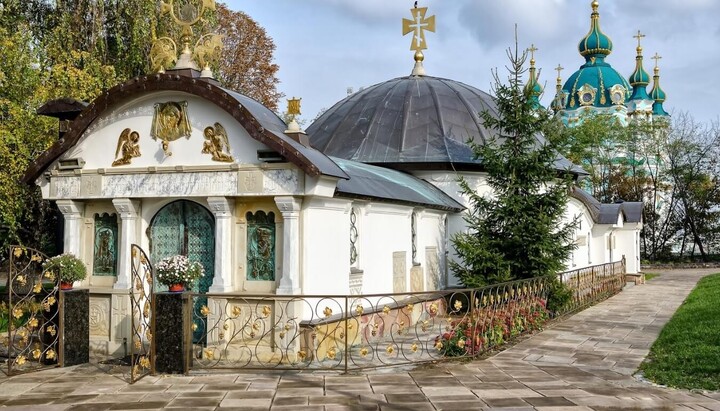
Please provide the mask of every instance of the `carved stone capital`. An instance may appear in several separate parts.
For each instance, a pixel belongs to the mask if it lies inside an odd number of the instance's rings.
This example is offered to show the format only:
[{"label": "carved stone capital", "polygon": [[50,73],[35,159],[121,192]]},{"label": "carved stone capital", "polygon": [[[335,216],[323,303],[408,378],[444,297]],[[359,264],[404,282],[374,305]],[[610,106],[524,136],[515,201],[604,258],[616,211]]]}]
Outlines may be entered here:
[{"label": "carved stone capital", "polygon": [[234,206],[234,200],[223,197],[208,197],[207,199],[211,212],[217,217],[230,217]]},{"label": "carved stone capital", "polygon": [[67,200],[59,200],[55,203],[57,203],[58,208],[65,218],[80,218],[80,216],[84,210],[85,204],[79,201]]},{"label": "carved stone capital", "polygon": [[278,208],[282,214],[284,218],[290,216],[297,215],[301,209],[302,203],[302,199],[297,198],[289,196],[283,196],[281,197],[275,197],[275,202]]},{"label": "carved stone capital", "polygon": [[125,198],[121,198],[117,199],[112,200],[114,206],[122,219],[133,219],[138,217],[140,206],[140,202],[137,200],[133,200]]}]

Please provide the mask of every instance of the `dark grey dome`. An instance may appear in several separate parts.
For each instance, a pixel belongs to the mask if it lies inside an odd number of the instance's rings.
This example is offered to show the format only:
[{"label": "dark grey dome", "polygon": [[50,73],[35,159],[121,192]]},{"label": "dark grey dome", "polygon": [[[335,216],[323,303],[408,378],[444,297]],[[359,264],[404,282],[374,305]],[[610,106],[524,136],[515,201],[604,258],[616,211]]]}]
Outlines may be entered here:
[{"label": "dark grey dome", "polygon": [[336,104],[317,119],[307,130],[312,146],[328,155],[372,164],[400,164],[409,165],[414,163],[459,164],[479,164],[466,141],[486,142],[493,134],[482,125],[480,113],[487,110],[497,115],[495,101],[489,94],[457,81],[427,76],[409,76],[386,81],[351,95]]}]

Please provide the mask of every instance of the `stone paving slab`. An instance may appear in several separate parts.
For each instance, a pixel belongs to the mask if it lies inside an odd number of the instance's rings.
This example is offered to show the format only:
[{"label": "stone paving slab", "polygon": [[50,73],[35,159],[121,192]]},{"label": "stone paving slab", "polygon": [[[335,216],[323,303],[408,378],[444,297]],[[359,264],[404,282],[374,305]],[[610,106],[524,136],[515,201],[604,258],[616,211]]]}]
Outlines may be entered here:
[{"label": "stone paving slab", "polygon": [[182,376],[149,376],[133,385],[128,384],[121,368],[108,369],[97,365],[87,365],[46,371],[9,378],[0,375],[0,410],[145,410],[156,409],[185,410],[293,410],[413,411],[432,410],[476,410],[495,411],[530,410],[553,411],[624,410],[720,410],[720,392],[693,392],[656,387],[636,380],[633,376],[659,332],[700,278],[712,271],[676,271],[668,272],[642,286],[629,287],[619,295],[553,325],[548,329],[488,359],[463,363],[448,363],[411,370],[387,369],[362,374],[344,375],[316,372],[252,372]]}]

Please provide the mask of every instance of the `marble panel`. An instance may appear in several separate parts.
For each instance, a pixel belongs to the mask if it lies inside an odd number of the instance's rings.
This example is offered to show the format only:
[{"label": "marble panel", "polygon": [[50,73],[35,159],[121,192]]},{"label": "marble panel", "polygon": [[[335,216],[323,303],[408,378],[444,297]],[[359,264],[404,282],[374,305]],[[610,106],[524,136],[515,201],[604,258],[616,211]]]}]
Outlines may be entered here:
[{"label": "marble panel", "polygon": [[152,174],[122,175],[109,175],[104,177],[102,196],[115,198],[120,197],[176,197],[199,196],[222,196],[235,195],[237,188],[237,173],[229,172],[201,172],[199,173]]},{"label": "marble panel", "polygon": [[301,181],[298,170],[285,169],[279,170],[267,170],[263,171],[264,176],[263,183],[264,192],[270,194],[301,194],[304,190],[300,182]]},{"label": "marble panel", "polygon": [[80,197],[81,177],[51,177],[50,194],[51,198],[64,198],[71,199]]},{"label": "marble panel", "polygon": [[393,252],[393,293],[402,293],[407,291],[407,285],[406,274],[407,270],[406,265],[407,264],[406,251],[400,252]]},{"label": "marble panel", "polygon": [[427,269],[426,286],[426,290],[437,290],[441,282],[441,276],[440,265],[437,247],[426,247],[426,263]]},{"label": "marble panel", "polygon": [[111,301],[110,296],[91,296],[89,302],[89,317],[90,337],[97,337],[109,340],[110,338],[110,313]]},{"label": "marble panel", "polygon": [[264,176],[262,171],[258,170],[253,170],[249,171],[238,171],[238,192],[241,194],[249,193],[254,194],[258,194],[263,192],[264,182]]},{"label": "marble panel", "polygon": [[410,272],[410,278],[411,292],[420,292],[424,291],[424,271],[422,266],[418,265],[412,265]]}]

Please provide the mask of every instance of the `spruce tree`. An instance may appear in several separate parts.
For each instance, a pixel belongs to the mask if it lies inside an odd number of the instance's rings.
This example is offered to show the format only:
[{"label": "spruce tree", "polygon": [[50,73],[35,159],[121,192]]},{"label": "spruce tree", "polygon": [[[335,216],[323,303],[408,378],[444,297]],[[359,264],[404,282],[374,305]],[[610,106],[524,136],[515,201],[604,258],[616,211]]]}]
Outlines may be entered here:
[{"label": "spruce tree", "polygon": [[567,134],[561,124],[545,109],[534,104],[531,92],[523,85],[524,65],[528,54],[518,52],[516,44],[514,52],[508,48],[508,80],[504,84],[495,69],[493,90],[496,98],[497,115],[487,111],[481,114],[484,125],[497,134],[484,144],[471,141],[471,147],[487,173],[487,183],[492,190],[492,196],[479,195],[463,178],[459,179],[462,192],[471,202],[465,219],[469,229],[455,235],[452,241],[460,261],[451,262],[451,268],[466,287],[477,287],[515,279],[521,279],[551,275],[564,270],[564,264],[575,246],[571,241],[576,222],[564,220],[566,205],[572,180],[569,170],[558,171],[555,163],[565,143]]}]

